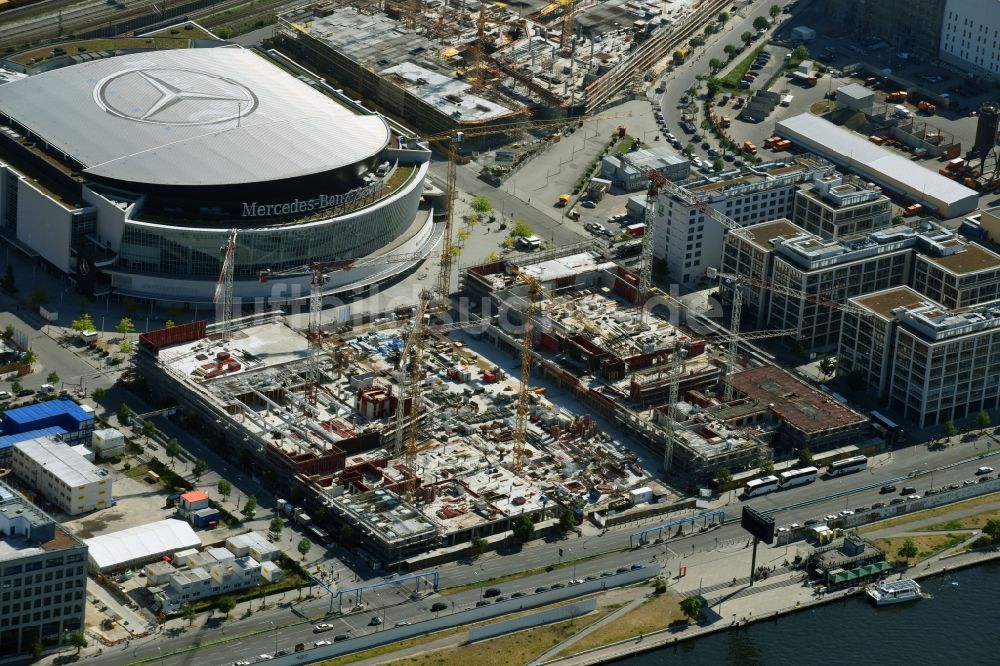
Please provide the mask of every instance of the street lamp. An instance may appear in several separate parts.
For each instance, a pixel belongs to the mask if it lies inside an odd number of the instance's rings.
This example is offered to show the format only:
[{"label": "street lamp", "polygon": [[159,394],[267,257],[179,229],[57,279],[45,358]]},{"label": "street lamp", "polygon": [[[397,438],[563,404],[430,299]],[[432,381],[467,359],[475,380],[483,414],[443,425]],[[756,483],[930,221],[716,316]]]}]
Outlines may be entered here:
[{"label": "street lamp", "polygon": [[274,650],[273,654],[277,657],[278,649],[278,637],[277,626],[274,621],[269,621],[274,631]]}]

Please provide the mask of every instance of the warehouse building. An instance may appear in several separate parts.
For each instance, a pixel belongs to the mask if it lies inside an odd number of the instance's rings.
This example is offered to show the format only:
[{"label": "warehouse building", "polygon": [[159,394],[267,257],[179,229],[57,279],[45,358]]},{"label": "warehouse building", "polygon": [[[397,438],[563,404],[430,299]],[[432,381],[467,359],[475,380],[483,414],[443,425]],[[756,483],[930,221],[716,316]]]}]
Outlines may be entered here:
[{"label": "warehouse building", "polygon": [[103,573],[108,573],[141,566],[181,550],[202,546],[201,540],[187,523],[173,518],[160,521],[94,537],[85,541],[89,549],[89,561],[91,569]]},{"label": "warehouse building", "polygon": [[110,506],[112,498],[112,482],[108,471],[95,466],[72,447],[50,437],[43,437],[15,444],[12,461],[14,474],[27,483],[38,496],[43,497],[63,512],[72,516]]},{"label": "warehouse building", "polygon": [[8,485],[0,481],[0,602],[0,654],[6,657],[31,651],[32,644],[39,643],[44,647],[54,647],[61,644],[67,632],[83,629],[87,580],[87,546],[34,505],[22,498]]},{"label": "warehouse building", "polygon": [[810,113],[804,113],[776,122],[775,134],[792,141],[796,145],[827,159],[851,172],[856,173],[882,187],[905,196],[909,200],[922,204],[947,219],[969,213],[978,207],[978,193],[911,160],[888,149],[873,144],[864,137]]}]

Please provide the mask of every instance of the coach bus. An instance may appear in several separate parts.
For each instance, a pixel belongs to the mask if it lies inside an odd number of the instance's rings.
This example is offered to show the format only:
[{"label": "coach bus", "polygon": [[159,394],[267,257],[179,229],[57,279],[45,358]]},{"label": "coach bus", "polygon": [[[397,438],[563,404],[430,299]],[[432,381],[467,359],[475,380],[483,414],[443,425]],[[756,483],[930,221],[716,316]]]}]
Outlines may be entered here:
[{"label": "coach bus", "polygon": [[879,412],[877,411],[870,411],[871,424],[874,430],[885,440],[891,445],[897,441],[902,433],[902,428],[897,424]]},{"label": "coach bus", "polygon": [[752,480],[746,483],[744,489],[744,497],[748,498],[767,494],[778,490],[778,478],[775,476],[768,476]]},{"label": "coach bus", "polygon": [[861,471],[867,468],[867,458],[862,455],[858,455],[830,463],[827,470],[830,477],[835,477]]},{"label": "coach bus", "polygon": [[779,485],[781,489],[784,489],[813,482],[818,476],[818,468],[810,466],[809,467],[787,471],[780,474]]}]

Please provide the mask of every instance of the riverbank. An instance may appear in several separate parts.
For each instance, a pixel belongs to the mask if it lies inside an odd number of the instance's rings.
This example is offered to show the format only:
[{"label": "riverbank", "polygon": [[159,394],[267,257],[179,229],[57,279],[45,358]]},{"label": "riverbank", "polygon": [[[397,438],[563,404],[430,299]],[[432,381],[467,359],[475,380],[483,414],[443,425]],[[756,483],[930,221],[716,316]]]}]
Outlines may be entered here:
[{"label": "riverbank", "polygon": [[[864,594],[864,588],[854,588],[817,597],[811,589],[800,586],[785,590],[781,586],[765,589],[776,583],[782,583],[782,579],[772,582],[768,579],[755,585],[760,591],[740,597],[738,591],[730,595],[736,597],[723,612],[714,612],[712,605],[705,608],[705,617],[701,623],[684,628],[669,627],[663,630],[574,654],[541,662],[546,665],[581,666],[611,662],[705,636],[710,634],[777,618]],[[943,575],[967,568],[1000,561],[1000,551],[992,549],[963,552],[944,552],[891,577],[921,579]]]}]

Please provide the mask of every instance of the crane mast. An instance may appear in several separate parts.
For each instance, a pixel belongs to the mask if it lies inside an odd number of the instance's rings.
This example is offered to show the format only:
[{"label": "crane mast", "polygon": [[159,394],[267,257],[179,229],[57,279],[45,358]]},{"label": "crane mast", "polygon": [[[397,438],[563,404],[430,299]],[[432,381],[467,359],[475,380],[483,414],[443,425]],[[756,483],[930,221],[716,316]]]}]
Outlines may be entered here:
[{"label": "crane mast", "polygon": [[213,300],[217,305],[221,300],[222,308],[222,314],[221,318],[222,328],[222,340],[229,340],[231,336],[233,315],[235,254],[237,230],[232,229],[226,243],[221,249],[223,258],[221,271],[214,294]]}]

